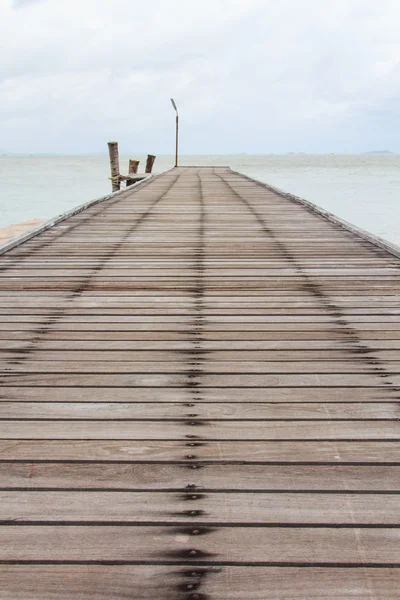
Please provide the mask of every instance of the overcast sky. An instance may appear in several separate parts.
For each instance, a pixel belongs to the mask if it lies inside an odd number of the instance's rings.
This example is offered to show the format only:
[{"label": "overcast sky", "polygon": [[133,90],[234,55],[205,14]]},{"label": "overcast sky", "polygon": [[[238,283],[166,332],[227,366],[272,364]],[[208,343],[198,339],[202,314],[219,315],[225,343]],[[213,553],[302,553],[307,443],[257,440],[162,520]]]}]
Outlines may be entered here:
[{"label": "overcast sky", "polygon": [[400,151],[400,0],[165,0],[0,0],[0,152],[41,153],[86,153],[106,151],[106,141],[117,139],[123,151],[174,153],[174,113],[169,99],[174,96],[181,114],[181,153],[216,153],[355,152],[386,149]]}]

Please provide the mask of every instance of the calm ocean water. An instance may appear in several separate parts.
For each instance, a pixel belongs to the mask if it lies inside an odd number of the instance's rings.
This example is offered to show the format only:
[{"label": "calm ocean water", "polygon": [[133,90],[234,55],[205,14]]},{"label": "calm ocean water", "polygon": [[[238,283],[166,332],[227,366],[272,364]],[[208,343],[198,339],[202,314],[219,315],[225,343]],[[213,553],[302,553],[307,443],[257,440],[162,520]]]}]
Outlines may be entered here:
[{"label": "calm ocean water", "polygon": [[[180,165],[227,165],[236,170],[309,200],[352,223],[384,238],[400,245],[400,155],[316,156],[300,155],[272,156],[229,155],[225,156],[181,156]],[[110,190],[108,156],[66,156],[46,157],[24,156],[13,157],[3,156],[0,160],[0,227],[37,218],[49,219],[88,200],[107,194]],[[173,156],[157,157],[154,171],[159,173],[173,166]],[[128,157],[121,157],[121,172],[127,172]],[[143,165],[145,157],[138,157]]]}]

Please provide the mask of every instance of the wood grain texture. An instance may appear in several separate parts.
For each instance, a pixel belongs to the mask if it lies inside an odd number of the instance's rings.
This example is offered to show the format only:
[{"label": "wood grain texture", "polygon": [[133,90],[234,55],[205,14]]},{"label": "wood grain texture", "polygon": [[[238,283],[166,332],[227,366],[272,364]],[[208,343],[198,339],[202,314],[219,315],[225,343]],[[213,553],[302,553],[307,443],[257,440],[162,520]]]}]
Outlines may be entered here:
[{"label": "wood grain texture", "polygon": [[[337,402],[325,403],[321,402],[305,403],[272,402],[244,403],[203,402],[196,406],[196,418],[203,420],[226,419],[239,421],[243,419],[262,420],[308,419],[321,421],[330,420],[382,420],[380,419],[393,420],[400,418],[400,406],[395,402],[351,402],[345,403]],[[191,414],[189,406],[186,414],[182,414],[182,403],[176,402],[89,402],[43,402],[39,401],[9,402],[3,400],[0,404],[0,419],[80,419],[94,420],[137,419],[189,419]]]},{"label": "wood grain texture", "polygon": [[[313,567],[308,568],[290,567],[214,567],[184,568],[153,565],[149,566],[59,565],[6,565],[0,567],[0,599],[7,600],[71,600],[78,598],[95,598],[99,600],[126,600],[127,596],[143,600],[152,600],[161,593],[164,600],[186,600],[193,589],[204,597],[215,597],[221,600],[275,600],[280,597],[289,600],[326,600],[328,592],[331,600],[339,600],[375,598],[390,600],[397,600],[400,581],[400,570],[393,568],[369,568],[367,578],[364,569]],[[64,585],[60,589],[60,580]]]},{"label": "wood grain texture", "polygon": [[[196,472],[196,489],[202,491],[248,491],[259,492],[284,491],[295,492],[302,491],[323,493],[332,491],[339,492],[345,491],[361,493],[370,492],[400,492],[400,466],[375,464],[366,466],[355,463],[347,464],[338,461],[339,464],[268,464],[233,464],[226,461],[204,465]],[[186,493],[187,487],[192,483],[194,474],[190,466],[184,463],[153,462],[150,467],[148,463],[132,462],[105,462],[107,455],[93,454],[97,461],[89,462],[51,462],[51,455],[46,462],[36,462],[28,459],[24,462],[13,461],[0,463],[0,490],[18,490],[117,490],[130,491],[173,490]]]},{"label": "wood grain texture", "polygon": [[0,600],[138,599],[195,600],[346,600],[350,599],[395,600],[399,590],[400,438],[400,259],[291,200],[225,168],[191,168],[179,167],[72,216],[0,256]]},{"label": "wood grain texture", "polygon": [[400,446],[397,440],[347,440],[343,441],[333,440],[314,440],[228,441],[222,440],[214,441],[202,440],[189,433],[181,440],[119,440],[113,439],[93,440],[73,438],[69,439],[24,439],[18,438],[0,440],[1,460],[46,461],[68,461],[152,462],[184,462],[191,470],[196,464],[196,460],[187,458],[189,454],[198,454],[197,461],[214,462],[257,463],[319,463],[323,462],[336,464],[351,463],[370,463],[400,464]]},{"label": "wood grain texture", "polygon": [[[0,523],[12,524],[43,522],[104,523],[121,523],[138,524],[152,521],[172,524],[176,523],[201,522],[207,524],[242,524],[244,519],[247,524],[270,525],[338,524],[343,525],[400,525],[400,494],[362,494],[268,493],[199,493],[199,501],[191,500],[192,494],[177,492],[128,492],[112,491],[108,492],[60,491],[0,491]],[[192,510],[192,504],[197,508]]]},{"label": "wood grain texture", "polygon": [[[112,440],[186,440],[188,435],[200,440],[256,440],[260,441],[279,440],[394,440],[399,441],[399,427],[396,421],[323,421],[264,421],[260,420],[242,421],[240,429],[235,421],[203,421],[188,417],[178,421],[130,421],[126,419],[121,421],[57,420],[43,421],[27,420],[17,421],[9,420],[0,422],[0,437],[7,440],[30,439]],[[201,460],[201,447],[196,456]]]},{"label": "wood grain texture", "polygon": [[335,566],[343,565],[354,566],[361,564],[373,566],[398,563],[398,547],[400,536],[400,529],[383,527],[376,528],[298,527],[224,527],[201,525],[191,523],[184,525],[140,525],[128,526],[123,524],[115,525],[5,525],[0,530],[0,561],[48,561],[55,562],[82,561],[173,562],[183,560],[189,563],[191,559],[200,564],[214,562],[225,564],[270,563],[322,565],[326,563]]}]

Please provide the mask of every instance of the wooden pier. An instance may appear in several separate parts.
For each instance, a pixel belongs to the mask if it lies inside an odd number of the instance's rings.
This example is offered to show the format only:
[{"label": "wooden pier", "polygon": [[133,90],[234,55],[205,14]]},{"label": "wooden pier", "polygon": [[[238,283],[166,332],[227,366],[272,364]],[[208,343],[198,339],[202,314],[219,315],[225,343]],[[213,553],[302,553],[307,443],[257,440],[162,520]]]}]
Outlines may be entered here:
[{"label": "wooden pier", "polygon": [[400,586],[400,305],[400,258],[299,203],[225,168],[179,168],[132,186],[61,221],[0,256],[1,361],[0,438],[0,598],[6,600],[301,600],[398,599]]}]

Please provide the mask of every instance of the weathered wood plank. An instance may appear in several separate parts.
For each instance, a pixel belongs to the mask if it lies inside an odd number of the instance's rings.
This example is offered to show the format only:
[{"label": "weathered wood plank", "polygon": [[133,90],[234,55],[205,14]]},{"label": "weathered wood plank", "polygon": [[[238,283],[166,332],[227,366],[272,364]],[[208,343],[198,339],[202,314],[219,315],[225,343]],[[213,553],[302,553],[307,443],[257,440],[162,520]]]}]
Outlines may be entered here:
[{"label": "weathered wood plank", "polygon": [[345,419],[349,420],[366,419],[389,419],[398,420],[400,416],[400,404],[395,402],[323,403],[263,403],[239,402],[235,403],[197,402],[183,408],[181,403],[176,402],[152,403],[132,402],[128,403],[98,402],[10,402],[2,401],[0,405],[0,419],[126,419],[189,419],[194,416],[199,419],[251,419],[255,420],[276,419],[280,420],[289,419],[313,419],[324,420]]},{"label": "weathered wood plank", "polygon": [[[323,442],[310,440],[270,441],[212,441],[189,438],[178,440],[136,440],[39,439],[0,439],[0,461],[11,461],[20,460],[28,462],[36,461],[129,462],[178,462],[185,463],[187,472],[192,480],[197,478],[197,466],[204,462],[273,463],[323,463],[344,464],[348,463],[377,464],[400,464],[400,448],[397,441],[346,441],[328,440]],[[198,460],[188,459],[186,455],[201,453]]]},{"label": "weathered wood plank", "polygon": [[126,387],[111,388],[89,387],[44,387],[39,385],[34,387],[3,386],[0,392],[0,402],[12,400],[22,401],[59,402],[131,402],[135,401],[144,402],[179,402],[185,404],[208,402],[229,402],[233,401],[245,403],[258,402],[288,402],[292,403],[313,402],[333,403],[338,402],[346,403],[350,402],[385,402],[392,401],[397,402],[400,398],[399,389],[391,386],[383,387],[314,387],[294,388],[290,387],[260,388],[237,388],[233,387],[225,388],[201,388],[201,394],[194,395],[192,389],[181,387],[142,387],[138,388]]},{"label": "weathered wood plank", "polygon": [[[34,526],[15,525],[0,527],[0,561],[82,561],[175,562],[181,560],[194,560],[199,564],[217,561],[223,564],[248,563],[275,563],[321,565],[328,563],[334,565],[376,565],[397,564],[400,529],[381,528],[275,527],[196,527],[185,525],[167,526],[162,524],[153,526],[56,526],[52,525]],[[192,509],[201,507],[201,500],[191,503]],[[191,534],[194,529],[201,535]]]},{"label": "weathered wood plank", "polygon": [[[301,341],[319,342],[324,340],[333,341],[343,341],[350,343],[360,341],[371,341],[375,347],[377,341],[389,340],[396,343],[385,347],[400,347],[400,331],[395,330],[391,331],[357,331],[357,335],[343,328],[338,327],[320,331],[248,331],[244,333],[240,331],[202,331],[202,337],[206,347],[206,342],[219,342],[218,348],[224,349],[224,342],[230,341],[225,347],[239,346],[244,341],[249,348],[268,348],[268,342],[288,341],[295,343]],[[88,330],[84,332],[61,330],[55,331],[45,325],[45,330],[41,326],[28,330],[16,330],[11,327],[7,330],[0,331],[0,340],[35,340],[40,333],[48,341],[80,340],[87,341],[106,342],[119,341],[126,343],[137,341],[144,342],[151,342],[153,348],[157,348],[153,343],[159,341],[168,342],[168,347],[172,341],[177,341],[177,347],[185,341],[191,341],[195,330],[193,327],[176,331],[94,331]],[[251,346],[251,342],[257,343]],[[166,346],[165,342],[162,347]]]},{"label": "weathered wood plank", "polygon": [[[196,471],[196,489],[202,492],[211,490],[236,491],[249,490],[253,492],[290,491],[315,491],[328,493],[332,491],[371,492],[400,492],[400,466],[385,466],[371,462],[369,466],[339,464],[336,464],[299,464],[295,465],[279,464],[230,464],[226,462],[214,464],[202,464],[202,468]],[[92,446],[97,463],[37,462],[0,462],[0,488],[9,490],[15,488],[24,490],[35,489],[47,489],[90,490],[94,489],[113,490],[166,490],[187,491],[187,487],[193,480],[194,474],[187,464],[164,463],[160,462],[149,465],[141,463],[105,462],[111,456],[97,452],[100,448]],[[31,447],[36,455],[42,458],[47,455],[48,460],[66,459],[65,446],[59,449],[53,443],[53,457],[45,453],[46,448],[42,443],[40,455],[37,448]],[[222,447],[222,459],[227,458],[227,448]],[[329,455],[319,455],[315,458],[329,460]],[[359,460],[361,449],[358,444],[356,460]],[[377,459],[375,454],[365,455],[365,458]],[[83,455],[79,451],[72,457],[77,458]],[[244,447],[243,459],[249,455]],[[25,456],[21,453],[17,456]]]},{"label": "weathered wood plank", "polygon": [[[352,351],[361,354],[360,350],[372,351],[377,350],[400,350],[400,340],[389,339],[375,340],[363,340],[361,346],[359,339],[344,340],[340,338],[329,340],[300,340],[296,339],[284,340],[250,340],[238,339],[234,341],[228,340],[202,340],[201,351],[226,350],[266,350],[270,351],[279,350],[324,350],[328,349],[339,350],[346,354]],[[40,350],[91,350],[118,350],[122,351],[139,350],[147,351],[154,350],[192,351],[195,347],[191,338],[162,341],[151,339],[136,341],[131,339],[118,341],[110,339],[94,340],[86,339],[66,340],[48,340],[49,334],[46,330],[46,335],[40,339]],[[29,345],[31,337],[21,340],[9,338],[1,343],[3,349],[29,348],[34,353],[37,344]]]},{"label": "weathered wood plank", "polygon": [[[200,439],[221,440],[307,440],[320,439],[325,440],[366,439],[400,440],[399,425],[397,421],[309,421],[264,421],[258,420],[244,421],[239,429],[235,421],[204,421],[188,418],[177,421],[157,420],[152,421],[124,420],[120,421],[58,420],[8,420],[0,421],[0,439],[78,439],[175,440],[194,435]],[[203,449],[199,448],[195,455],[201,459]]]},{"label": "weathered wood plank", "polygon": [[[38,361],[26,358],[20,362],[0,363],[0,373],[48,373],[105,374],[109,373],[114,374],[148,373],[157,374],[193,372],[193,357],[180,356],[176,361],[153,361],[150,355],[147,360],[131,361],[100,361],[88,360],[84,361],[70,360],[54,360]],[[208,374],[277,374],[315,373],[320,374],[355,374],[359,373],[372,374],[376,365],[382,366],[376,359],[362,360],[349,357],[347,361],[281,361],[267,361],[245,360],[223,361],[209,360],[204,354],[196,366],[196,370],[207,375]],[[385,373],[400,374],[400,361],[391,361],[387,360],[384,364]]]},{"label": "weathered wood plank", "polygon": [[[204,387],[260,387],[264,388],[281,387],[361,387],[393,385],[400,386],[400,376],[389,374],[381,370],[371,373],[349,374],[304,373],[300,374],[236,374],[203,374],[196,363],[194,367],[190,372],[195,383]],[[96,373],[86,374],[62,372],[50,374],[24,372],[18,373],[7,372],[0,374],[0,383],[4,386],[40,386],[61,387],[68,386],[93,387],[97,385],[110,388],[119,387],[188,387],[188,374],[182,369],[183,373],[152,373],[110,374]]]},{"label": "weathered wood plank", "polygon": [[[204,493],[199,495],[199,501],[190,501],[194,495],[186,492],[136,492],[30,491],[0,492],[0,523],[6,524],[34,522],[54,523],[71,522],[84,524],[88,522],[138,524],[153,521],[171,524],[193,522],[197,524],[224,524],[293,525],[335,524],[360,526],[365,524],[400,525],[400,494],[368,495],[353,494],[277,493]],[[194,503],[201,507],[198,512],[190,507]]]},{"label": "weathered wood plank", "polygon": [[[219,277],[235,279],[239,277],[262,278],[288,277],[295,278],[297,274],[296,268],[253,268],[249,266],[242,268],[219,268],[208,266],[207,273],[207,278]],[[400,268],[387,266],[383,268],[363,268],[359,266],[347,268],[334,267],[321,269],[308,267],[304,270],[309,276],[329,278],[361,277],[372,276],[392,277],[400,275]],[[57,278],[86,276],[91,273],[90,268],[66,266],[62,268],[51,268],[48,264],[44,269],[26,268],[20,267],[7,270],[7,278],[39,278],[44,276]],[[149,268],[144,265],[134,265],[138,277],[148,277],[152,279],[171,277],[177,278],[182,277],[196,277],[196,271],[191,263],[173,268],[164,267],[157,262],[153,267]],[[112,267],[108,266],[102,270],[102,277],[124,279],[129,275],[129,267],[121,269],[117,266]]]},{"label": "weathered wood plank", "polygon": [[[358,362],[366,362],[366,358],[373,360],[387,360],[397,363],[399,354],[394,350],[383,351],[373,350],[373,356],[364,357],[354,348],[345,348],[341,347],[328,350],[304,350],[300,349],[276,350],[202,350],[197,353],[209,362],[248,361],[279,363],[313,361],[343,363],[346,359]],[[173,362],[185,360],[186,354],[184,350],[126,350],[107,350],[103,349],[85,350],[59,350],[43,350],[40,345],[37,349],[33,348],[23,359],[33,361],[43,361],[50,362],[55,361],[138,362]],[[11,360],[15,357],[19,358],[23,356],[23,352],[18,353],[18,348],[9,347],[0,350],[0,358],[5,361]],[[372,354],[371,351],[364,354]]]},{"label": "weathered wood plank", "polygon": [[[394,339],[398,339],[400,328],[400,322],[347,322],[340,325],[332,318],[323,322],[310,321],[301,323],[288,323],[236,322],[204,323],[203,330],[204,334],[219,336],[223,334],[234,336],[239,332],[246,332],[246,338],[249,334],[251,339],[258,339],[251,337],[257,333],[263,340],[263,335],[267,339],[277,332],[295,337],[300,333],[304,335],[311,336],[315,333],[317,340],[322,334],[337,335],[344,335],[346,331],[345,327],[350,325],[365,336],[369,335],[373,336],[377,333],[395,335]],[[193,327],[193,319],[189,321],[158,322],[154,321],[132,323],[128,322],[110,322],[98,323],[86,318],[86,322],[64,322],[60,321],[54,324],[48,323],[48,332],[54,335],[60,335],[60,340],[67,333],[71,331],[86,337],[85,333],[122,334],[133,332],[137,335],[147,332],[153,334],[163,332],[176,335],[181,332],[186,333]],[[20,322],[16,323],[8,321],[0,323],[0,330],[3,336],[10,330],[18,335],[40,328],[40,318],[35,322]]]},{"label": "weathered wood plank", "polygon": [[194,569],[183,564],[181,568],[174,566],[152,566],[60,565],[0,565],[0,579],[4,597],[11,600],[71,600],[81,596],[98,600],[125,600],[127,593],[134,593],[136,598],[143,600],[152,600],[162,592],[164,600],[177,600],[185,589],[189,592],[193,589],[204,596],[211,595],[221,600],[275,600],[283,596],[286,600],[326,600],[327,589],[331,598],[346,600],[351,597],[360,600],[371,598],[397,600],[400,583],[400,570],[395,568],[375,568],[361,569],[332,567],[328,568],[318,567],[301,568],[297,567],[202,567]]}]

